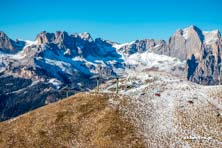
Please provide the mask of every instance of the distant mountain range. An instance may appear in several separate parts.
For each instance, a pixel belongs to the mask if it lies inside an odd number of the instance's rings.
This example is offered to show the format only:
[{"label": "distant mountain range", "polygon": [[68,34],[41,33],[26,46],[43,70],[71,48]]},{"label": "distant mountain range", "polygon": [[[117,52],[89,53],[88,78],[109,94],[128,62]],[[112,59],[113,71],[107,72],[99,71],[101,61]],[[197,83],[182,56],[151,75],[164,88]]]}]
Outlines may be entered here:
[{"label": "distant mountain range", "polygon": [[104,82],[117,76],[123,76],[126,70],[131,69],[138,71],[162,71],[167,72],[188,80],[206,85],[215,85],[219,83],[219,78],[221,69],[222,47],[222,40],[220,32],[216,30],[209,32],[203,31],[195,26],[190,26],[188,28],[177,30],[168,41],[150,39],[138,40],[128,43],[120,44],[116,42],[104,40],[100,38],[93,39],[89,33],[73,34],[69,34],[66,32],[58,31],[54,33],[42,32],[37,35],[35,41],[13,40],[8,37],[4,32],[0,32],[0,121],[9,119],[49,103],[54,102],[65,97],[65,88],[72,89],[72,93],[91,90],[96,86],[96,80],[90,78],[94,75],[100,75],[101,79],[100,81]]}]

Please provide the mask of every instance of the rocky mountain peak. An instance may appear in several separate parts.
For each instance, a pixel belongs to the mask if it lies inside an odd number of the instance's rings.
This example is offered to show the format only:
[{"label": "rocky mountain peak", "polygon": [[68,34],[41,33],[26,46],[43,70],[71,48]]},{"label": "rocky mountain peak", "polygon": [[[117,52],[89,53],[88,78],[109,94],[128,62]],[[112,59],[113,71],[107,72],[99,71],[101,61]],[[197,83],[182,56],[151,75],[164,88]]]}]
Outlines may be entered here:
[{"label": "rocky mountain peak", "polygon": [[8,36],[2,31],[0,31],[0,38],[8,38]]},{"label": "rocky mountain peak", "polygon": [[173,36],[175,36],[181,38],[181,37],[185,40],[192,39],[195,35],[195,37],[200,38],[198,39],[202,42],[204,40],[204,36],[201,30],[202,29],[200,29],[194,25],[192,25],[184,29],[180,29],[175,32]]},{"label": "rocky mountain peak", "polygon": [[53,42],[55,39],[55,34],[53,33],[51,33],[44,31],[40,33],[36,36],[37,45],[38,44],[44,44]]},{"label": "rocky mountain peak", "polygon": [[119,44],[114,44],[115,49],[116,48],[121,52],[127,55],[130,55],[136,53],[142,53],[148,51],[153,51],[155,53],[160,54],[164,54],[165,50],[166,52],[167,45],[165,41],[161,40],[147,39],[143,39],[145,40],[137,40],[129,43]]},{"label": "rocky mountain peak", "polygon": [[66,46],[68,48],[74,48],[73,46],[74,42],[72,36],[68,36],[70,35],[66,32],[64,31],[56,31],[55,33],[51,33],[44,31],[40,33],[39,33],[36,38],[37,44],[42,44],[53,43],[63,47]]},{"label": "rocky mountain peak", "polygon": [[72,42],[71,38],[67,32],[63,31],[56,31],[55,36],[55,43],[64,44],[72,44],[69,42]]},{"label": "rocky mountain peak", "polygon": [[201,31],[201,29],[194,25],[189,25],[191,26],[187,27],[188,28],[199,31]]},{"label": "rocky mountain peak", "polygon": [[91,43],[93,40],[93,39],[90,34],[91,33],[85,32],[84,33],[80,33],[79,35],[81,39],[90,41]]},{"label": "rocky mountain peak", "polygon": [[63,31],[56,31],[55,35],[55,39],[56,39],[59,40],[57,39],[63,40],[69,37],[69,34],[67,32]]},{"label": "rocky mountain peak", "polygon": [[203,33],[205,37],[205,40],[204,41],[206,45],[210,45],[214,43],[215,43],[221,39],[221,35],[219,31],[220,30],[215,30],[211,31],[204,31]]},{"label": "rocky mountain peak", "polygon": [[116,43],[113,42],[108,40],[105,40],[101,38],[96,38],[95,41],[96,44],[104,44],[108,46],[111,46]]},{"label": "rocky mountain peak", "polygon": [[169,55],[175,57],[176,57],[182,60],[191,59],[192,55],[194,55],[196,59],[201,60],[203,51],[202,48],[205,36],[204,38],[204,36],[201,30],[197,27],[193,25],[191,25],[191,26],[184,29],[177,30],[172,37],[171,36],[168,43],[169,49]]},{"label": "rocky mountain peak", "polygon": [[3,31],[0,31],[0,51],[7,53],[15,53],[21,49],[23,48],[23,44],[19,44],[21,43],[18,41],[16,42],[8,37]]}]

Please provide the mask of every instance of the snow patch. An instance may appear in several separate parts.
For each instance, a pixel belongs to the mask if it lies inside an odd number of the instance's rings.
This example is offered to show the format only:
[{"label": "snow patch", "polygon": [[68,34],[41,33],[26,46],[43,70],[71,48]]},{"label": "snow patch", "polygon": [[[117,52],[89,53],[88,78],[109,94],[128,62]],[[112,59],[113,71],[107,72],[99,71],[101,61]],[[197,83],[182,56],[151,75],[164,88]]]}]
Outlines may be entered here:
[{"label": "snow patch", "polygon": [[58,80],[54,78],[53,78],[48,81],[48,82],[54,85],[56,89],[60,89],[61,84],[62,85],[61,81]]},{"label": "snow patch", "polygon": [[159,55],[152,52],[149,52],[147,51],[143,53],[137,53],[133,54],[128,57],[124,57],[125,59],[126,64],[130,65],[134,65],[138,67],[140,67],[144,69],[151,68],[157,68],[161,71],[163,71],[170,72],[173,68],[177,68],[179,67],[184,68],[186,63],[185,61],[180,61],[179,59],[170,57],[163,55]]},{"label": "snow patch", "polygon": [[134,43],[136,42],[134,41],[132,41],[132,42],[120,44],[117,43],[113,44],[113,47],[117,49],[119,49],[125,46],[128,46],[133,44]]},{"label": "snow patch", "polygon": [[219,31],[217,30],[212,30],[214,31],[206,32],[208,31],[203,31],[203,33],[205,37],[204,43],[205,42],[207,44],[211,44],[217,42],[219,39]]},{"label": "snow patch", "polygon": [[36,45],[37,43],[37,41],[35,41],[25,40],[25,44],[26,43],[23,49],[24,49],[29,46]]},{"label": "snow patch", "polygon": [[183,36],[186,41],[189,37],[189,33],[190,27],[183,29]]}]

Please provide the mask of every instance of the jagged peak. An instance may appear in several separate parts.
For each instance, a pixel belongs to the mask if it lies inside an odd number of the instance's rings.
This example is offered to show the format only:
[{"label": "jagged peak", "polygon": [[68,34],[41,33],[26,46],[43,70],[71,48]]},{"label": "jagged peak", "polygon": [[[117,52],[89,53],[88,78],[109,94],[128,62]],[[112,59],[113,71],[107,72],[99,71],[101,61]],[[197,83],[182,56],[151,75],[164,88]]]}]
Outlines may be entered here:
[{"label": "jagged peak", "polygon": [[179,30],[185,31],[189,31],[193,30],[198,32],[202,30],[198,27],[194,25],[191,25],[185,28]]},{"label": "jagged peak", "polygon": [[41,32],[37,34],[36,38],[40,36],[44,36],[48,34],[53,34],[55,33],[51,33],[46,31],[41,31]]},{"label": "jagged peak", "polygon": [[57,31],[56,30],[55,37],[56,42],[64,42],[62,41],[66,40],[70,37],[68,33],[65,31]]},{"label": "jagged peak", "polygon": [[187,28],[177,30],[175,34],[173,35],[179,35],[181,36],[186,40],[191,37],[192,37],[191,33],[194,32],[198,35],[202,43],[210,44],[215,42],[221,38],[221,34],[219,30],[218,29],[210,31],[202,31],[201,29],[194,25],[190,25],[192,26],[186,27]]},{"label": "jagged peak", "polygon": [[115,42],[108,40],[106,40],[102,38],[97,38],[96,37],[95,42],[105,42],[111,44],[115,43]]},{"label": "jagged peak", "polygon": [[5,33],[2,31],[0,31],[0,49],[5,51],[2,52],[9,53],[15,53],[19,51],[24,47],[25,43],[24,41],[19,41],[21,40],[16,39],[16,41],[15,41],[7,36],[6,33]]},{"label": "jagged peak", "polygon": [[205,35],[205,40],[204,40],[206,44],[209,44],[216,43],[221,37],[220,31],[217,29],[218,30],[207,31],[203,31],[204,37]]},{"label": "jagged peak", "polygon": [[96,38],[95,41],[96,44],[99,45],[112,46],[115,44],[118,44],[114,42],[109,40],[105,40],[101,38]]},{"label": "jagged peak", "polygon": [[73,36],[75,38],[79,37],[79,34],[78,33],[74,33],[70,35]]},{"label": "jagged peak", "polygon": [[208,34],[208,33],[216,35],[220,37],[221,35],[220,31],[217,29],[209,31],[203,31],[204,34]]},{"label": "jagged peak", "polygon": [[102,43],[100,42],[105,43],[110,43],[108,41],[101,38],[96,38],[95,41],[97,43]]},{"label": "jagged peak", "polygon": [[93,41],[93,39],[90,34],[91,33],[85,32],[79,34],[80,38],[86,40]]},{"label": "jagged peak", "polygon": [[186,27],[187,28],[177,30],[175,34],[173,35],[178,35],[178,34],[184,38],[186,40],[191,37],[192,32],[193,33],[196,33],[202,42],[204,40],[204,36],[202,30],[196,26],[194,25],[190,25],[192,26]]},{"label": "jagged peak", "polygon": [[5,32],[1,31],[0,32],[0,38],[9,38],[6,34]]},{"label": "jagged peak", "polygon": [[64,31],[56,31],[55,34],[62,35],[67,35],[68,36],[69,35],[68,32]]},{"label": "jagged peak", "polygon": [[112,45],[116,43],[116,42],[109,40],[103,40],[102,38],[103,41],[107,43]]},{"label": "jagged peak", "polygon": [[45,36],[52,35],[55,33],[51,33],[46,31],[41,31],[43,32],[38,33],[36,37],[36,39],[41,36]]},{"label": "jagged peak", "polygon": [[190,26],[186,28],[197,30],[200,30],[200,28],[198,28],[198,27],[194,25],[190,25]]},{"label": "jagged peak", "polygon": [[52,32],[43,31],[38,34],[47,34],[45,35],[50,34],[56,34]]},{"label": "jagged peak", "polygon": [[55,38],[55,34],[54,33],[50,33],[46,31],[43,31],[39,33],[36,37],[35,41],[37,41],[37,44],[41,44],[53,42]]},{"label": "jagged peak", "polygon": [[119,49],[126,46],[129,46],[135,43],[137,41],[131,41],[133,42],[120,43],[114,43],[113,46],[114,48]]}]

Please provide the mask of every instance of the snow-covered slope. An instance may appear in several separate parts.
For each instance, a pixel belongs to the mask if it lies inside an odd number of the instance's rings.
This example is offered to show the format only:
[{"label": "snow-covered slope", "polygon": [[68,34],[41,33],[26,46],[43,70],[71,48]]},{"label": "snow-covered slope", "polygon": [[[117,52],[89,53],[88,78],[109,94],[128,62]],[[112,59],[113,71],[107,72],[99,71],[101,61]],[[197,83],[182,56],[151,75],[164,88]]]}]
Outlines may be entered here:
[{"label": "snow-covered slope", "polygon": [[120,44],[121,43],[114,43],[112,46],[118,50],[125,46],[128,46],[133,44],[134,43],[136,42],[134,41],[132,41],[132,42]]},{"label": "snow-covered slope", "polygon": [[168,72],[174,74],[178,74],[179,76],[183,75],[183,73],[185,69],[186,62],[184,61],[179,60],[179,59],[163,55],[159,55],[149,51],[145,51],[147,52],[140,53],[136,53],[129,56],[123,56],[126,64],[132,67],[143,70],[152,70]]},{"label": "snow-covered slope", "polygon": [[[119,80],[119,93],[129,96],[129,108],[123,108],[127,117],[131,117],[135,121],[135,125],[145,138],[148,147],[161,147],[165,146],[170,147],[210,147],[208,146],[219,147],[222,145],[221,125],[222,113],[221,101],[222,86],[203,86],[184,80],[179,79],[176,77],[164,72],[149,71],[149,72],[134,71],[128,70],[127,75]],[[116,87],[116,83],[114,80],[101,85],[101,90],[110,93],[115,93]],[[119,101],[115,101],[116,105]],[[215,95],[211,96],[213,92]]]}]

